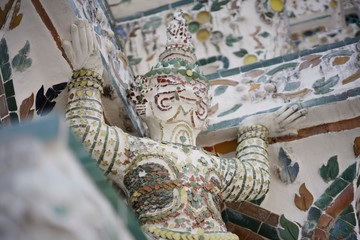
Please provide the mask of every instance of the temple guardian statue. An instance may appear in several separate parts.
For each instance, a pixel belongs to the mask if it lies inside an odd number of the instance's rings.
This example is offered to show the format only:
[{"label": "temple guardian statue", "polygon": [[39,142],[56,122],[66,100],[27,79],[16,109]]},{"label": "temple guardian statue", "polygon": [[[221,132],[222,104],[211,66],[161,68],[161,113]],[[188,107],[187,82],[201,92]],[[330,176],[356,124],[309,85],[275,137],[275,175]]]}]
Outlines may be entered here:
[{"label": "temple guardian statue", "polygon": [[176,11],[168,29],[166,48],[159,58],[159,63],[143,76],[138,76],[129,92],[130,99],[134,102],[137,111],[149,127],[150,138],[136,137],[128,134],[118,127],[107,125],[104,120],[101,98],[103,81],[102,76],[102,66],[94,35],[90,25],[85,20],[77,20],[71,27],[72,40],[63,42],[64,48],[76,69],[68,86],[69,91],[66,118],[73,131],[81,140],[104,173],[119,187],[124,191],[130,205],[136,213],[142,227],[151,239],[218,239],[229,240],[238,239],[237,235],[228,232],[221,217],[222,204],[227,201],[232,202],[259,199],[269,191],[269,166],[267,148],[267,140],[270,132],[281,131],[300,120],[306,112],[295,107],[285,106],[273,114],[263,116],[255,121],[248,119],[248,124],[239,127],[237,152],[235,158],[221,158],[200,148],[195,146],[196,138],[200,131],[206,127],[209,106],[208,83],[197,65],[191,38],[181,11]]}]

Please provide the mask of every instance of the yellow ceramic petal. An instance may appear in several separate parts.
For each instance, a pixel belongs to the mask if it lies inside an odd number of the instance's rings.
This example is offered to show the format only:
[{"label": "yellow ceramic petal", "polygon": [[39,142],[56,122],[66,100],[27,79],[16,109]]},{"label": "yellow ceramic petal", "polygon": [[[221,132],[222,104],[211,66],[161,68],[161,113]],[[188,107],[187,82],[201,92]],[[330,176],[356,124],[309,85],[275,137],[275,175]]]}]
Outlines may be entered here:
[{"label": "yellow ceramic petal", "polygon": [[270,0],[270,5],[273,10],[279,12],[283,10],[284,8],[284,4],[282,0]]},{"label": "yellow ceramic petal", "polygon": [[330,3],[331,8],[335,9],[336,7],[337,9],[338,4],[336,0],[332,0]]},{"label": "yellow ceramic petal", "polygon": [[86,92],[87,96],[91,97],[93,95],[93,91],[87,90]]},{"label": "yellow ceramic petal", "polygon": [[83,91],[81,90],[77,90],[76,93],[77,96],[79,97],[83,95]]},{"label": "yellow ceramic petal", "polygon": [[247,55],[244,59],[243,62],[245,65],[252,64],[258,61],[258,59],[255,55],[251,54]]},{"label": "yellow ceramic petal", "polygon": [[199,23],[203,24],[209,22],[211,19],[211,14],[209,12],[205,11],[202,11],[198,13],[196,18]]},{"label": "yellow ceramic petal", "polygon": [[202,29],[200,30],[199,30],[196,36],[197,36],[197,38],[200,42],[204,42],[208,40],[211,34],[210,33],[207,29]]},{"label": "yellow ceramic petal", "polygon": [[191,16],[189,14],[185,13],[184,12],[183,16],[186,21],[186,23],[189,23],[191,20]]}]

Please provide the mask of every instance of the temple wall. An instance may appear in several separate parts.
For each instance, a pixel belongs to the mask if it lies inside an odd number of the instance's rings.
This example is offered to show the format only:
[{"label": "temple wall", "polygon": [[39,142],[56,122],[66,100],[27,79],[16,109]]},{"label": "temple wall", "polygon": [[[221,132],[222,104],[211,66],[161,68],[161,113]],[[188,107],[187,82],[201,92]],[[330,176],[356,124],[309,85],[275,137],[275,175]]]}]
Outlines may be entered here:
[{"label": "temple wall", "polygon": [[[165,4],[156,8],[134,14],[119,17],[117,13],[123,4],[125,8],[128,3],[120,3],[113,7],[112,1],[108,1],[110,11],[114,16],[117,33],[122,36],[126,50],[137,74],[143,74],[149,69],[156,64],[158,56],[161,52],[166,40],[164,36],[166,25],[175,10],[181,8],[185,13],[198,58],[198,63],[206,75],[222,69],[229,69],[280,56],[321,45],[333,43],[357,36],[359,29],[357,24],[358,18],[357,2],[353,1],[333,1],[329,0],[315,1],[271,1],[267,0],[255,1],[211,1],[199,3],[198,1],[186,0]],[[135,46],[144,46],[140,48]]]},{"label": "temple wall", "polygon": [[72,67],[61,45],[61,40],[70,39],[70,26],[78,17],[85,18],[93,25],[97,35],[98,44],[105,66],[106,93],[103,100],[106,104],[106,119],[112,124],[116,124],[130,132],[141,134],[140,125],[132,109],[123,104],[125,100],[125,90],[132,79],[133,73],[117,39],[112,32],[101,2],[93,1],[46,1],[34,0],[30,1],[12,0],[0,2],[1,14],[0,30],[1,38],[1,46],[0,50],[1,62],[0,100],[1,108],[1,125],[15,124],[46,116],[51,112],[59,112],[63,115],[67,98],[66,85],[72,74]]}]

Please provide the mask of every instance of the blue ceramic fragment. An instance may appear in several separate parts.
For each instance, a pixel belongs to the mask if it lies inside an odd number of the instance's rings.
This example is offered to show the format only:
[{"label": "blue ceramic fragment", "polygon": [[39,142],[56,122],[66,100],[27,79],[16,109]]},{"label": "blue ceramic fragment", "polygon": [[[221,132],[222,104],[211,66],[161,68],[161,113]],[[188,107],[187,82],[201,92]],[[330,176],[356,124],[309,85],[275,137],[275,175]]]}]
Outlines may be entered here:
[{"label": "blue ceramic fragment", "polygon": [[299,165],[297,162],[293,163],[289,156],[282,147],[281,147],[279,151],[279,166],[277,170],[277,173],[280,180],[285,183],[293,183],[295,180],[299,172]]}]

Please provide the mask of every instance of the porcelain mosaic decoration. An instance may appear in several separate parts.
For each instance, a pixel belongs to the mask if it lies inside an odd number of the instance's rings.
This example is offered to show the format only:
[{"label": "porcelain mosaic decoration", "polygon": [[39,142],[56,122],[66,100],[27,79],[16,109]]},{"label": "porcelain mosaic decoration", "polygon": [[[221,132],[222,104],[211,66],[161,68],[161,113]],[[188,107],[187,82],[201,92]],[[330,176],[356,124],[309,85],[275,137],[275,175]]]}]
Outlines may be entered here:
[{"label": "porcelain mosaic decoration", "polygon": [[[197,61],[206,74],[213,73],[220,69],[231,68],[249,64],[325,44],[332,43],[357,36],[359,31],[358,22],[357,3],[350,1],[325,0],[319,1],[298,1],[266,0],[250,1],[238,0],[226,1],[208,1],[204,2],[192,1],[181,1],[175,4],[164,5],[158,8],[118,19],[115,18],[117,31],[124,41],[124,45],[131,58],[136,71],[143,73],[156,63],[156,57],[160,54],[165,43],[161,36],[175,9],[181,7],[184,11],[186,20],[189,26],[189,30],[195,41],[196,54],[202,58]],[[136,44],[143,44],[144,48],[136,48]]]},{"label": "porcelain mosaic decoration", "polygon": [[[104,13],[102,4],[97,1],[60,1],[43,3],[37,0],[28,1],[16,0],[5,0],[0,5],[0,30],[1,28],[0,57],[1,78],[0,85],[1,125],[5,126],[24,122],[46,116],[52,112],[61,111],[65,108],[66,94],[65,88],[67,84],[67,77],[73,67],[64,51],[61,41],[69,34],[67,26],[78,17],[87,18],[97,33],[96,41],[101,51],[106,67],[106,77],[107,81],[105,89],[109,91],[103,97],[108,101],[117,104],[107,104],[107,121],[121,125],[130,132],[135,132],[132,122],[139,120],[132,109],[120,105],[125,98],[127,85],[132,81],[132,71],[128,67],[127,59],[120,49],[120,45],[116,40]],[[57,17],[59,13],[51,11],[53,9],[62,9],[65,17],[61,19]],[[43,51],[44,46],[49,46],[41,57],[38,53]],[[118,121],[118,115],[123,115],[122,120]],[[137,121],[136,126],[142,126]],[[142,131],[137,129],[139,133]]]}]

